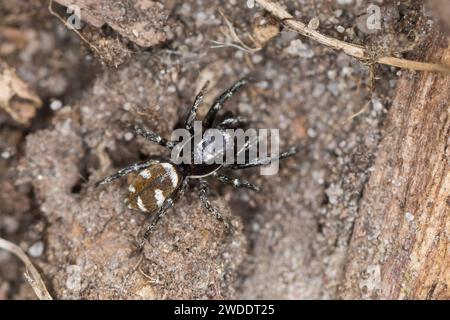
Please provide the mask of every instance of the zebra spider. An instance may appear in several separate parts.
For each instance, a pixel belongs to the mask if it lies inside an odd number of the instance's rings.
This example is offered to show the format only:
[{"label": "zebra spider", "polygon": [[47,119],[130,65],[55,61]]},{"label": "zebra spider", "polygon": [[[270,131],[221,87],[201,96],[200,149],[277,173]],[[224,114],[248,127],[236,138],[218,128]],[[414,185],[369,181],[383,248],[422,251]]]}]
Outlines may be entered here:
[{"label": "zebra spider", "polygon": [[[158,222],[168,210],[185,191],[189,180],[197,180],[199,184],[199,198],[204,207],[215,217],[229,227],[229,223],[224,220],[221,214],[210,202],[207,197],[208,189],[208,183],[205,177],[214,177],[224,184],[228,184],[238,189],[243,188],[259,191],[258,187],[251,183],[244,180],[231,178],[219,172],[221,168],[242,169],[266,165],[275,160],[292,156],[298,152],[296,146],[291,148],[275,157],[271,157],[250,160],[243,164],[209,164],[205,162],[198,164],[176,164],[169,160],[150,160],[133,164],[102,180],[96,182],[95,187],[106,184],[114,180],[132,173],[139,173],[128,188],[128,196],[125,202],[130,209],[137,209],[150,215],[150,220],[141,239],[138,244],[138,250],[142,249],[146,240],[153,230]],[[232,97],[241,87],[248,82],[242,78],[216,99],[201,123],[203,130],[214,128],[220,132],[225,142],[229,136],[225,129],[237,129],[245,123],[240,117],[230,116],[219,123],[215,124],[216,115],[226,101]],[[135,127],[135,132],[150,141],[172,150],[177,146],[178,142],[166,140],[156,133]],[[198,108],[203,98],[206,84],[196,97],[190,110],[184,122],[184,128],[194,135],[194,122]],[[191,156],[193,160],[195,151],[204,150],[208,143],[202,138],[199,143],[193,146]],[[246,151],[249,147],[248,142],[242,151]],[[224,150],[219,151],[224,154],[227,148],[225,143]]]}]

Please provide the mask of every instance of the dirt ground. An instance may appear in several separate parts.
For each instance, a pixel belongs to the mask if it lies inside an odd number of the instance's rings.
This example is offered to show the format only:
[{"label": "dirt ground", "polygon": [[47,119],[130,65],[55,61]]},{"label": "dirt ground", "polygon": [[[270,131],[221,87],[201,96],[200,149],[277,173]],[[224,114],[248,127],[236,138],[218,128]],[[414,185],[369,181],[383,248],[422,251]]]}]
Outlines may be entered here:
[{"label": "dirt ground", "polygon": [[[332,51],[283,27],[258,7],[249,8],[246,1],[193,0],[55,1],[53,8],[64,20],[70,17],[63,5],[77,4],[81,9],[81,37],[50,13],[44,0],[0,0],[0,81],[12,73],[27,88],[18,89],[11,84],[12,94],[5,99],[6,85],[0,88],[0,102],[10,107],[0,107],[0,236],[19,245],[32,259],[53,297],[73,299],[221,299],[234,298],[311,299],[338,298],[348,248],[364,187],[370,175],[386,116],[392,102],[398,78],[412,73],[385,66],[374,66],[375,80],[372,88],[371,66],[339,52]],[[94,182],[130,163],[158,155],[168,155],[164,148],[150,144],[130,131],[132,125],[139,124],[168,137],[185,114],[195,95],[208,79],[211,84],[199,112],[202,117],[215,97],[242,76],[250,76],[250,84],[224,107],[247,118],[253,128],[279,128],[282,149],[294,144],[303,146],[299,154],[282,162],[279,175],[262,177],[257,169],[230,173],[261,186],[262,192],[240,191],[211,182],[210,196],[213,202],[232,223],[233,229],[229,232],[201,207],[195,188],[191,189],[162,220],[144,248],[143,257],[132,256],[133,241],[147,217],[124,206],[126,178],[95,190]],[[369,2],[361,0],[285,0],[285,7],[296,17],[332,37],[368,47],[375,54],[388,54],[421,60],[423,46],[441,27],[444,33],[449,23],[433,13],[437,2],[379,0],[374,2],[381,8],[383,27],[376,33],[363,27]],[[24,266],[12,255],[0,249],[0,299],[36,299],[33,292],[23,276]],[[231,41],[225,18],[232,23],[237,34],[252,48],[261,47],[251,52],[232,46],[213,47]]]}]

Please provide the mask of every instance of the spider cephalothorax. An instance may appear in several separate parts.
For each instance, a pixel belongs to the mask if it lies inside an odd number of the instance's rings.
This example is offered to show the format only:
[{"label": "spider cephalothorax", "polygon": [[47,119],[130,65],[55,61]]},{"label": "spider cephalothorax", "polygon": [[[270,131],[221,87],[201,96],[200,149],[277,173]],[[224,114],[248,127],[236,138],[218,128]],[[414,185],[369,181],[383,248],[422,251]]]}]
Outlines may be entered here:
[{"label": "spider cephalothorax", "polygon": [[[222,183],[229,184],[236,188],[244,188],[259,191],[258,187],[246,181],[229,177],[219,172],[222,168],[237,169],[242,169],[266,165],[275,160],[282,159],[294,155],[298,150],[293,147],[275,157],[251,159],[244,164],[209,164],[205,161],[198,164],[194,163],[186,163],[176,164],[169,160],[149,160],[144,162],[136,163],[122,169],[115,174],[97,182],[96,187],[103,185],[123,176],[133,173],[138,173],[128,188],[129,193],[125,202],[130,209],[137,209],[143,212],[150,214],[151,220],[146,228],[142,239],[139,243],[139,249],[143,247],[145,241],[163,215],[185,191],[189,180],[199,180],[199,197],[204,207],[218,219],[229,226],[217,209],[212,206],[207,197],[208,187],[207,177],[217,178]],[[227,100],[247,82],[244,78],[235,84],[216,99],[201,124],[203,130],[214,128],[220,134],[224,141],[228,139],[227,129],[235,129],[243,126],[243,120],[239,117],[230,116],[216,125],[215,120],[217,114]],[[167,140],[155,133],[135,127],[136,133],[151,141],[163,146],[171,150],[177,146],[178,142]],[[199,105],[203,98],[204,87],[196,97],[184,123],[184,129],[194,135],[194,122]],[[190,158],[194,159],[198,153],[208,147],[208,143],[204,138],[192,146]],[[227,151],[224,143],[224,150],[214,151],[216,153],[205,153],[210,156],[222,155]],[[247,143],[243,149],[234,152],[245,152],[251,143]],[[192,139],[191,143],[196,140]]]}]

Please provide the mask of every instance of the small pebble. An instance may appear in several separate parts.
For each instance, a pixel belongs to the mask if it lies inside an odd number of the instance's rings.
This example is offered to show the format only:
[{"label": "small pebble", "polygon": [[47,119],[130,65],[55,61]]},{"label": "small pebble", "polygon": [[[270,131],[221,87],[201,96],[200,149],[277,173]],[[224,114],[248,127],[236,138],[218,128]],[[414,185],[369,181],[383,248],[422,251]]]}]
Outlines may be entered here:
[{"label": "small pebble", "polygon": [[343,193],[343,191],[341,187],[337,185],[333,184],[332,183],[325,191],[325,192],[328,198],[330,204],[334,205],[338,203],[339,200]]},{"label": "small pebble", "polygon": [[62,108],[63,105],[61,101],[59,100],[53,100],[50,105],[51,110],[56,111]]},{"label": "small pebble", "polygon": [[339,18],[340,17],[342,16],[343,12],[343,10],[339,9],[334,11],[335,17]]},{"label": "small pebble", "polygon": [[410,213],[412,212],[406,212],[405,214],[405,218],[408,222],[412,222],[414,219],[415,218],[413,214]]},{"label": "small pebble", "polygon": [[309,21],[308,26],[310,29],[317,30],[319,28],[320,24],[320,20],[316,17],[313,18]]},{"label": "small pebble", "polygon": [[321,96],[322,96],[326,89],[325,85],[322,83],[317,83],[314,88],[312,93],[313,97],[317,98]]},{"label": "small pebble", "polygon": [[327,73],[328,78],[331,80],[335,79],[337,75],[337,71],[335,70],[328,70]]},{"label": "small pebble", "polygon": [[1,153],[1,157],[4,159],[9,159],[11,157],[11,153],[8,151],[4,151]]},{"label": "small pebble", "polygon": [[44,250],[44,243],[41,241],[37,241],[39,242],[34,243],[28,250],[29,255],[35,258],[39,257],[43,254]]},{"label": "small pebble", "polygon": [[175,85],[169,85],[167,89],[169,93],[175,93],[177,89]]},{"label": "small pebble", "polygon": [[260,226],[259,224],[255,222],[256,223],[251,224],[252,231],[255,232],[256,232],[260,230]]},{"label": "small pebble", "polygon": [[262,89],[266,89],[269,88],[270,85],[268,81],[261,81],[259,82],[255,85]]},{"label": "small pebble", "polygon": [[252,62],[256,64],[260,64],[258,63],[262,62],[263,58],[263,56],[259,54],[254,54],[252,57]]},{"label": "small pebble", "polygon": [[379,100],[375,98],[372,99],[373,110],[377,112],[379,112],[383,111],[384,108],[383,105],[380,100]]},{"label": "small pebble", "polygon": [[340,5],[348,5],[353,4],[353,0],[337,0],[337,3]]},{"label": "small pebble", "polygon": [[123,109],[126,111],[130,111],[132,108],[130,103],[128,102],[127,102],[123,105]]},{"label": "small pebble", "polygon": [[315,138],[317,136],[317,132],[316,130],[312,128],[308,128],[307,133],[310,138]]},{"label": "small pebble", "polygon": [[4,216],[3,221],[3,226],[2,226],[6,234],[12,234],[16,232],[19,228],[19,222],[14,218],[10,216]]},{"label": "small pebble", "polygon": [[134,138],[134,134],[131,132],[126,132],[124,135],[124,140],[126,141],[130,141]]},{"label": "small pebble", "polygon": [[314,52],[308,45],[303,43],[300,39],[292,40],[288,48],[286,48],[286,52],[291,55],[295,56],[299,56],[305,58],[310,58],[314,57]]}]

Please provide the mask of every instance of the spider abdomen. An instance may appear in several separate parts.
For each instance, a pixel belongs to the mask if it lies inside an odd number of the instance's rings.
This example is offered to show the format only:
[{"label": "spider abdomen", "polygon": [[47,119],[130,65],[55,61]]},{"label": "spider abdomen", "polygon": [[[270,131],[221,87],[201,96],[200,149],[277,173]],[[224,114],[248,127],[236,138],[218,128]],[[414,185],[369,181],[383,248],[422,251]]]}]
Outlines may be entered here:
[{"label": "spider abdomen", "polygon": [[128,188],[129,194],[125,202],[130,209],[136,209],[148,213],[154,213],[162,207],[165,201],[171,197],[182,181],[182,177],[179,171],[173,164],[167,162],[165,163],[158,163],[153,165],[146,169],[140,171]]}]

